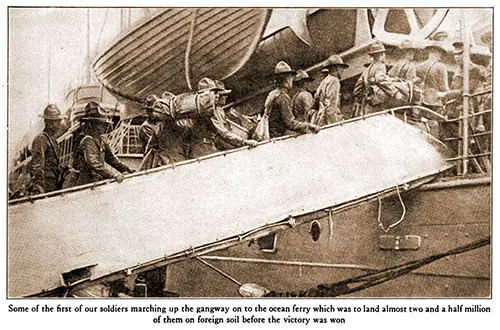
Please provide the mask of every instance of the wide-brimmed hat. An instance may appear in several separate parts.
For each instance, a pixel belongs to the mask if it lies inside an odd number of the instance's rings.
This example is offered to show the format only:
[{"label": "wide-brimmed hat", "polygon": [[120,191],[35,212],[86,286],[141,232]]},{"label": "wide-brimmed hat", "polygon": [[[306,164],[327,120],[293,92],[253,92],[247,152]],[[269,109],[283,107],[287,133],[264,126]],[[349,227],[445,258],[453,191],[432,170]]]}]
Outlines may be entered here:
[{"label": "wide-brimmed hat", "polygon": [[219,80],[215,80],[215,83],[217,88],[218,94],[224,95],[227,94],[231,93],[231,91],[230,89],[226,89],[224,84],[223,82]]},{"label": "wide-brimmed hat", "polygon": [[83,117],[82,116],[81,121],[86,122],[93,122],[107,124],[111,124],[113,123],[106,115],[98,103],[94,102],[90,102],[86,105],[85,109],[85,113]]},{"label": "wide-brimmed hat", "polygon": [[275,67],[274,72],[275,75],[279,75],[288,74],[292,75],[296,74],[296,71],[291,69],[291,68],[286,62],[282,61],[279,61]]},{"label": "wide-brimmed hat", "polygon": [[470,60],[474,63],[483,66],[488,66],[489,63],[491,59],[491,54],[487,54],[476,52],[471,52],[470,55]]},{"label": "wide-brimmed hat", "polygon": [[141,105],[142,108],[148,110],[154,109],[153,108],[154,104],[159,98],[157,95],[153,94],[150,95],[149,94]]},{"label": "wide-brimmed hat", "polygon": [[448,53],[446,52],[448,51],[442,43],[434,41],[425,46],[424,50],[435,49],[436,49],[444,53]]},{"label": "wide-brimmed hat", "polygon": [[406,39],[402,41],[399,47],[402,50],[414,50],[416,49],[412,41],[407,39]]},{"label": "wide-brimmed hat", "polygon": [[368,54],[370,55],[379,54],[377,53],[382,53],[386,52],[386,50],[383,44],[379,42],[374,42],[370,47]]},{"label": "wide-brimmed hat", "polygon": [[447,39],[449,35],[448,36],[448,32],[444,31],[436,31],[430,36],[430,40],[439,41],[443,41]]},{"label": "wide-brimmed hat", "polygon": [[458,54],[462,54],[464,50],[464,45],[462,41],[456,41],[452,43],[453,48],[454,46],[453,54],[458,55]]},{"label": "wide-brimmed hat", "polygon": [[61,113],[61,112],[57,106],[58,105],[52,104],[50,104],[45,107],[43,114],[42,114],[38,116],[47,120],[60,120],[65,118]]},{"label": "wide-brimmed hat", "polygon": [[452,43],[452,46],[455,48],[462,48],[463,50],[463,42],[461,41],[456,41]]},{"label": "wide-brimmed hat", "polygon": [[200,80],[198,84],[198,91],[205,91],[218,89],[217,88],[215,81],[209,78],[205,77]]},{"label": "wide-brimmed hat", "polygon": [[492,39],[492,31],[490,30],[481,35],[480,39],[481,41],[482,42],[486,44],[490,44]]},{"label": "wide-brimmed hat", "polygon": [[340,56],[336,55],[331,55],[327,60],[323,66],[323,68],[327,68],[331,67],[336,66],[344,68],[348,68],[349,66],[348,64],[344,63],[343,59]]},{"label": "wide-brimmed hat", "polygon": [[304,82],[309,82],[314,80],[314,78],[310,77],[306,71],[302,70],[298,70],[296,76],[294,77],[294,81],[297,82],[301,81]]}]

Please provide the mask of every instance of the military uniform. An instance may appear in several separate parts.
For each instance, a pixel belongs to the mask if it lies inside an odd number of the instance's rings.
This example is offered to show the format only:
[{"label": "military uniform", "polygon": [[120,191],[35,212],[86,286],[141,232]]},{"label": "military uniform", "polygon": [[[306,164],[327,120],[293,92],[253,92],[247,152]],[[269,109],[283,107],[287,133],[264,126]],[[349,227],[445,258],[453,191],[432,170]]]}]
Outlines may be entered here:
[{"label": "military uniform", "polygon": [[292,100],[293,108],[293,115],[295,116],[296,120],[304,122],[310,120],[310,113],[314,106],[315,102],[313,95],[305,88],[301,88],[295,95]]},{"label": "military uniform", "polygon": [[62,173],[60,163],[58,147],[56,139],[45,131],[36,136],[32,144],[32,157],[30,165],[31,184],[42,188],[44,193],[61,189]]},{"label": "military uniform", "polygon": [[205,117],[197,119],[194,124],[194,127],[189,139],[190,143],[190,158],[197,158],[220,151],[243,146],[245,141],[242,137],[232,133],[224,110],[220,107],[217,106],[212,117]]},{"label": "military uniform", "polygon": [[[211,117],[203,116],[195,120],[190,137],[190,147],[189,154],[190,158],[197,158],[220,151],[242,146],[249,141],[233,133],[229,124],[224,110],[218,102],[214,109]],[[220,81],[214,81],[208,78],[203,78],[198,85],[198,91],[214,90],[220,97],[224,97],[232,91],[225,89],[224,84]]]},{"label": "military uniform", "polygon": [[[448,78],[448,74],[446,66],[442,63],[438,61],[426,60],[416,66],[417,76],[420,78],[422,87],[424,91],[424,96],[426,90],[428,91],[449,92]],[[443,104],[441,100],[439,99],[426,100],[424,97],[423,104],[431,107],[438,111],[441,111]]]},{"label": "military uniform", "polygon": [[353,94],[359,98],[360,97],[365,99],[365,107],[366,105],[365,113],[370,113],[378,111],[385,107],[388,107],[386,103],[389,98],[393,98],[398,93],[398,89],[393,84],[394,79],[387,75],[386,66],[384,63],[374,62],[365,69],[356,83]]},{"label": "military uniform", "polygon": [[114,168],[121,173],[126,172],[132,173],[133,171],[116,157],[107,143],[99,136],[85,135],[80,142],[76,153],[74,166],[79,172],[77,183],[77,185],[83,185],[89,183],[100,181],[106,179],[110,179],[115,177],[115,172],[108,167],[107,164]]},{"label": "military uniform", "polygon": [[216,133],[210,118],[208,117],[203,117],[195,120],[194,122],[194,126],[188,137],[189,145],[189,158],[196,158],[211,154],[220,151],[216,146]]},{"label": "military uniform", "polygon": [[[484,90],[492,90],[492,64],[491,60],[485,69],[484,74],[485,74],[484,81]],[[492,92],[489,93],[483,96],[482,98],[484,110],[492,110]],[[483,114],[483,128],[487,131],[491,131],[492,128],[491,123],[492,112]],[[489,140],[489,136],[487,142],[488,150],[490,149]]]},{"label": "military uniform", "polygon": [[146,149],[150,139],[153,133],[155,125],[149,122],[149,120],[145,120],[141,125],[139,131],[139,139],[141,146],[141,151],[145,154],[147,149]]},{"label": "military uniform", "polygon": [[340,110],[340,88],[341,86],[339,78],[335,76],[329,74],[323,79],[318,88],[315,94],[315,99],[319,101],[320,113],[323,106],[324,108],[324,114],[323,119],[318,122],[319,125],[322,125],[334,123],[343,119],[342,114]]},{"label": "military uniform", "polygon": [[[461,116],[463,111],[463,67],[458,67],[453,76],[449,91],[446,98],[449,100],[454,98],[455,102],[446,107],[446,114],[449,119],[457,118]],[[472,94],[483,89],[483,85],[485,73],[483,68],[470,62],[469,73],[469,92]],[[440,138],[443,141],[448,138],[455,138],[459,136],[459,122],[442,122]],[[479,111],[481,97],[477,97],[469,99],[469,114]],[[458,144],[462,141],[453,141],[447,145],[456,153],[458,152]],[[478,117],[470,117],[469,120],[470,127],[476,127],[475,122]],[[480,137],[478,140],[482,140]]]},{"label": "military uniform", "polygon": [[415,48],[411,40],[403,40],[398,48],[403,52],[405,52],[404,57],[397,62],[389,71],[388,74],[390,77],[397,78],[415,83],[419,80],[416,73],[416,64],[412,61],[415,52]]},{"label": "military uniform", "polygon": [[31,177],[29,191],[32,193],[45,193],[57,190],[62,188],[63,175],[63,171],[60,165],[59,150],[55,135],[61,128],[60,124],[63,117],[58,107],[54,104],[50,104],[45,107],[43,114],[38,116],[44,119],[45,127],[43,132],[37,135],[32,143],[32,155],[29,170]]},{"label": "military uniform", "polygon": [[245,139],[235,134],[231,130],[231,128],[224,110],[222,107],[218,106],[214,111],[214,115],[211,117],[212,124],[215,129],[218,136],[216,143],[217,149],[229,149],[232,147],[240,147],[244,145]]},{"label": "military uniform", "polygon": [[123,176],[114,172],[109,166],[114,167],[119,173],[135,172],[118,159],[113,153],[109,145],[102,139],[101,134],[105,134],[103,128],[105,128],[113,122],[100,112],[102,111],[98,103],[93,102],[89,102],[85,109],[85,114],[81,119],[82,125],[84,125],[84,133],[80,134],[81,138],[74,153],[74,159],[73,166],[77,173],[78,177],[74,179],[74,185],[82,185],[107,179],[116,178],[119,183],[123,180]]},{"label": "military uniform", "polygon": [[174,163],[182,161],[187,159],[186,154],[186,130],[175,124],[175,121],[170,120],[158,123],[153,129],[150,139],[145,152],[151,157],[151,163],[145,167],[147,168],[151,168]]},{"label": "military uniform", "polygon": [[417,82],[419,79],[417,76],[415,63],[407,59],[402,59],[395,64],[389,71],[388,74],[390,77],[404,79],[402,80],[410,81],[413,83]]},{"label": "military uniform", "polygon": [[306,132],[309,127],[308,123],[297,121],[293,114],[292,105],[292,101],[285,87],[280,86],[270,92],[265,101],[265,108],[268,109],[269,121],[269,132],[271,138],[282,136],[288,134],[287,130],[301,132]]},{"label": "military uniform", "polygon": [[[463,68],[459,67],[454,73],[450,87],[450,90],[447,94],[447,99],[455,99],[454,106],[450,108],[455,111],[447,111],[448,118],[456,118],[461,115],[461,111],[463,100],[462,96],[463,90]],[[470,63],[469,72],[469,92],[472,94],[483,90],[484,83],[486,74],[484,68],[480,66]],[[471,104],[470,109],[472,114],[475,108],[477,111],[478,103],[477,104],[478,98],[474,98],[476,99],[471,99]]]}]

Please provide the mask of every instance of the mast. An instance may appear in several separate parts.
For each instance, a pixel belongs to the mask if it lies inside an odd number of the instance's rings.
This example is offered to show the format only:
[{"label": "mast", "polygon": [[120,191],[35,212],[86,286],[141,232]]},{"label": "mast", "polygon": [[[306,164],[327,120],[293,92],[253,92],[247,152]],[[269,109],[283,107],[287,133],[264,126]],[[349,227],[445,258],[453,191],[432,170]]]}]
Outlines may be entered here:
[{"label": "mast", "polygon": [[463,44],[463,111],[462,115],[463,119],[462,124],[462,171],[462,175],[466,175],[468,171],[469,141],[469,96],[469,71],[470,49],[470,45],[468,35],[468,27],[466,14],[466,10],[462,9],[460,26],[461,32],[461,36]]},{"label": "mast", "polygon": [[48,70],[47,89],[47,102],[48,104],[51,103],[51,41],[49,38],[48,53],[48,57],[47,55],[48,61]]},{"label": "mast", "polygon": [[86,65],[85,84],[88,85],[91,83],[90,63],[91,59],[90,38],[90,8],[87,8],[87,29],[86,34],[87,34],[86,38],[87,46],[87,54]]},{"label": "mast", "polygon": [[120,31],[122,31],[122,32],[130,28],[131,22],[131,13],[130,9],[122,8],[120,10]]}]

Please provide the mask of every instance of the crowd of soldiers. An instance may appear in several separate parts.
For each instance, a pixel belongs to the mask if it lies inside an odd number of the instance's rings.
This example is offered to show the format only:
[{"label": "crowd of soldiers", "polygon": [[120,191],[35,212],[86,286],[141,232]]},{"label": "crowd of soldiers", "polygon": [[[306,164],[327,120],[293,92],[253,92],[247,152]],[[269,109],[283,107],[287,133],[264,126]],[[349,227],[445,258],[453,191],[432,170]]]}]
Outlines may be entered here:
[{"label": "crowd of soldiers", "polygon": [[[276,86],[267,96],[262,113],[257,118],[244,115],[232,108],[226,107],[227,97],[231,92],[221,81],[204,78],[199,81],[196,97],[204,92],[214,105],[205,109],[195,108],[188,111],[175,113],[173,107],[175,95],[167,92],[160,97],[153,95],[148,96],[142,106],[147,115],[147,120],[142,124],[139,135],[144,155],[141,170],[201,157],[219,151],[242,146],[255,147],[261,137],[250,134],[238,134],[231,123],[235,122],[242,127],[255,129],[261,119],[268,121],[268,138],[274,138],[295,132],[304,133],[318,133],[322,126],[344,120],[346,115],[341,106],[341,85],[342,71],[349,67],[339,55],[332,55],[323,65],[321,73],[325,75],[315,92],[311,91],[310,83],[315,80],[302,70],[294,71],[284,60],[277,63],[274,70]],[[414,60],[416,49],[409,40],[404,40],[399,47],[403,56],[388,72],[386,66],[386,49],[382,43],[376,42],[372,44],[368,53],[372,58],[372,62],[366,65],[353,90],[355,109],[350,116],[357,116],[372,113],[395,106],[416,104],[424,106],[448,118],[459,118],[462,110],[463,64],[463,44],[454,43],[454,51],[457,68],[449,85],[447,66],[440,61],[447,52],[442,43],[432,42],[425,49],[429,55],[426,60],[416,65]],[[56,105],[48,105],[41,116],[45,122],[45,129],[33,141],[30,167],[31,183],[30,193],[44,193],[68,187],[114,178],[118,182],[123,181],[123,174],[135,172],[115,156],[102,136],[113,126],[97,103],[92,102],[86,105],[85,114],[81,119],[82,130],[74,140],[74,160],[71,168],[61,168],[55,135],[60,128],[62,116]],[[491,88],[491,62],[486,68],[470,61],[470,93]],[[458,122],[439,121],[434,126],[436,135],[443,140],[458,136]],[[491,129],[491,113],[474,117],[471,127],[472,131],[483,132]],[[491,95],[471,98],[471,112],[491,107]],[[417,110],[411,110],[410,119],[419,123],[425,120]],[[490,139],[484,138],[477,143],[485,152],[489,150]],[[295,83],[296,92],[292,98],[289,93]],[[450,146],[456,152],[456,143]]]},{"label": "crowd of soldiers", "polygon": [[[56,138],[62,130],[62,122],[65,118],[57,106],[53,104],[48,105],[41,116],[44,120],[45,126],[43,132],[37,135],[32,144],[32,157],[29,170],[31,178],[27,193],[32,194],[46,193],[68,187],[90,183],[113,178],[119,182],[123,182],[123,174],[135,172],[114,155],[110,147],[102,137],[109,130],[113,123],[105,114],[98,103],[91,102],[86,105],[85,114],[80,120],[81,124],[81,131],[75,135],[75,142],[72,167],[62,165],[60,158],[60,153]],[[110,166],[116,170],[112,170]]]}]

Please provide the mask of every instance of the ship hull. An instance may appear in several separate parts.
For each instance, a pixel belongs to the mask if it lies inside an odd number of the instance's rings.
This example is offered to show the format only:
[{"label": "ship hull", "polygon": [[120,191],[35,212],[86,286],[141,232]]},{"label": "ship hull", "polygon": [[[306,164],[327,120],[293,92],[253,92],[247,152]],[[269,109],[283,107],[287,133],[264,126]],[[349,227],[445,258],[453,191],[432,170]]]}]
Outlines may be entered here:
[{"label": "ship hull", "polygon": [[[320,284],[330,284],[374,271],[383,269],[444,252],[490,235],[491,223],[491,188],[488,179],[463,180],[459,178],[435,184],[430,184],[402,196],[407,212],[402,222],[386,233],[380,229],[377,221],[378,200],[367,202],[349,210],[332,216],[332,235],[328,213],[317,217],[322,229],[321,235],[316,242],[311,238],[310,223],[277,232],[276,253],[266,253],[256,244],[241,244],[202,259],[242,283],[255,283],[273,291],[291,293],[316,287]],[[490,245],[475,250],[440,259],[406,275],[352,294],[346,297],[489,297],[491,293],[491,280]],[[191,260],[167,266],[166,290],[183,296],[196,297],[237,297],[239,286],[197,260]],[[382,200],[381,221],[386,228],[400,218],[402,210],[398,195]],[[391,249],[391,236],[406,236],[420,237],[420,246],[410,244],[409,249]]]},{"label": "ship hull", "polygon": [[[262,235],[266,230],[287,227],[292,218],[307,214],[308,219],[328,207],[342,208],[353,203],[397,191],[406,191],[433,178],[450,167],[443,156],[421,131],[387,114],[382,113],[326,127],[317,135],[308,134],[286,137],[262,143],[254,149],[242,148],[130,175],[120,185],[105,181],[9,202],[8,213],[8,243],[9,297],[24,296],[74,284],[73,275],[75,271],[83,276],[76,280],[107,281],[131,273],[193,257],[200,253],[223,249],[226,243],[237,244],[250,241],[255,233]],[[61,274],[68,274],[69,279],[61,283]],[[29,251],[24,248],[33,244],[38,248]],[[88,269],[87,275],[77,270]]]}]

